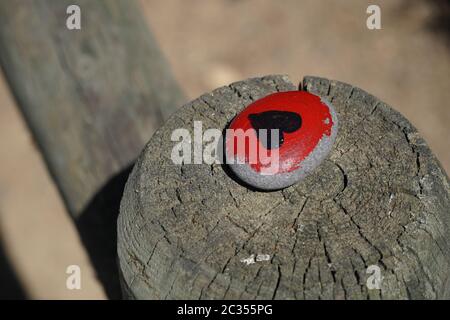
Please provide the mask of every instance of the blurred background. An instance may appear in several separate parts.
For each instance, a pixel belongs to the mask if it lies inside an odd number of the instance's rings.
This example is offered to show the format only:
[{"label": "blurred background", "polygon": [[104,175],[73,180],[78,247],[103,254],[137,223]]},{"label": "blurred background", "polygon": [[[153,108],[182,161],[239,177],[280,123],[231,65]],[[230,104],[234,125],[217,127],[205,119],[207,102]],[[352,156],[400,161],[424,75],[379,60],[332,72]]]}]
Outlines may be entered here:
[{"label": "blurred background", "polygon": [[[269,74],[288,74],[293,82],[297,83],[306,75],[321,76],[350,83],[375,95],[405,115],[418,129],[427,141],[446,171],[450,172],[449,140],[450,136],[450,58],[450,0],[386,0],[382,1],[348,0],[344,1],[326,0],[213,0],[140,0],[142,12],[167,59],[178,82],[190,100],[219,86],[250,77]],[[0,244],[0,298],[75,299],[106,298],[76,231],[29,131],[17,107],[3,75],[0,72]],[[66,290],[66,267],[73,264],[79,265],[82,270],[82,290]],[[368,30],[366,26],[368,4],[378,4],[381,8],[382,30]]]}]

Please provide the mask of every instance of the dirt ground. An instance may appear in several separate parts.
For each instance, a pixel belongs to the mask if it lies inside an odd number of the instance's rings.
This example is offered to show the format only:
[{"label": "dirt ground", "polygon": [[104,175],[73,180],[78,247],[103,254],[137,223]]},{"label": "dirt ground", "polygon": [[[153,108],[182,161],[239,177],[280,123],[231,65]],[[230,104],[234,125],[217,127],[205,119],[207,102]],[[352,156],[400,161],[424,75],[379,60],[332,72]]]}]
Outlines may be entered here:
[{"label": "dirt ground", "polygon": [[[446,170],[450,173],[450,152],[448,146],[450,113],[448,104],[450,100],[449,17],[449,2],[445,0],[426,1],[412,0],[392,0],[376,1],[382,9],[382,29],[370,31],[366,26],[366,8],[373,1],[293,0],[217,0],[213,1],[195,0],[140,0],[145,15],[179,82],[189,98],[194,98],[204,92],[240,79],[274,73],[287,73],[296,83],[305,75],[317,75],[354,84],[377,96],[401,112],[419,129]],[[96,279],[92,268],[41,158],[10,94],[4,78],[0,76],[0,146],[1,154],[0,179],[0,236],[7,257],[27,296],[33,298],[105,298],[105,294]],[[68,291],[65,286],[67,265],[80,264],[82,271],[82,290]]]}]

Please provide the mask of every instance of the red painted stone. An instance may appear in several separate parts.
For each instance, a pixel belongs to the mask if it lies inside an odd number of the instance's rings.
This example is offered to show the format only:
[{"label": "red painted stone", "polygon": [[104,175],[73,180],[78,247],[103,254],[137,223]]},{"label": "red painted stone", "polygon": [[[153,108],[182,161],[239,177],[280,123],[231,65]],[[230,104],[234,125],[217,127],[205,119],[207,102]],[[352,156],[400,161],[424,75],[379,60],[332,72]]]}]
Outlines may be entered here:
[{"label": "red painted stone", "polygon": [[[278,128],[281,136],[279,143],[273,146],[264,139],[258,139],[258,149],[263,147],[269,157],[274,150],[278,152],[279,165],[275,176],[294,172],[296,170],[304,170],[308,171],[319,164],[330,150],[337,130],[337,118],[333,108],[330,104],[319,97],[306,91],[291,91],[272,94],[252,103],[234,118],[228,129],[236,130],[241,129],[245,131],[250,129],[250,134],[258,137],[256,129],[265,128]],[[227,132],[225,152],[227,159],[241,159],[254,173],[268,175],[264,170],[265,165],[258,158],[256,163],[249,163],[251,152],[258,152],[258,150],[251,150],[247,144],[245,148],[237,148],[237,138]],[[303,160],[308,159],[306,167],[302,168]],[[246,173],[240,175],[242,179],[246,180]],[[235,139],[234,148],[231,143],[231,139]],[[306,174],[301,174],[297,177],[302,178]],[[319,150],[315,149],[320,146]]]}]

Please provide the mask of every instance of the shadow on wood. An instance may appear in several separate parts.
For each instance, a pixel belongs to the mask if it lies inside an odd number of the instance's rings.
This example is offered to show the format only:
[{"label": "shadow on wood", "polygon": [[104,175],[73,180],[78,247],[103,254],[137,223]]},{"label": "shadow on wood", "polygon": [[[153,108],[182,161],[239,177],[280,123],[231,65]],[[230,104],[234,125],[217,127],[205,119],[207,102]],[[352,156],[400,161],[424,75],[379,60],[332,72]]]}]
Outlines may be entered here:
[{"label": "shadow on wood", "polygon": [[3,247],[3,242],[0,237],[0,300],[20,300],[27,299],[25,292],[16,275],[13,268],[10,263],[5,251]]},{"label": "shadow on wood", "polygon": [[87,250],[96,271],[96,273],[110,299],[120,299],[121,295],[117,264],[117,218],[119,211],[120,202],[127,179],[132,168],[131,165],[112,178],[94,197],[89,203],[87,207],[76,221],[76,225],[82,241]]}]

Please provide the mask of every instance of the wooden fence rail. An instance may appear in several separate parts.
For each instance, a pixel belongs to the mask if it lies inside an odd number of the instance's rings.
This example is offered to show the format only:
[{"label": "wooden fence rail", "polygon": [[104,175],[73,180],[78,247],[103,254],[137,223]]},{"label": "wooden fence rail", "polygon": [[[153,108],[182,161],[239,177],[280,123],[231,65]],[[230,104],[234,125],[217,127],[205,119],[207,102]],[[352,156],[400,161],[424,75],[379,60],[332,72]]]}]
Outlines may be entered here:
[{"label": "wooden fence rail", "polygon": [[[142,17],[135,1],[125,0],[62,0],[58,1],[46,0],[34,1],[13,0],[0,2],[0,61],[10,86],[42,152],[49,169],[60,190],[71,215],[75,220],[100,277],[110,297],[119,297],[115,258],[116,218],[123,185],[127,175],[127,170],[157,127],[182,103],[184,98]],[[66,26],[67,6],[77,4],[81,9],[81,30],[68,30]]]}]

